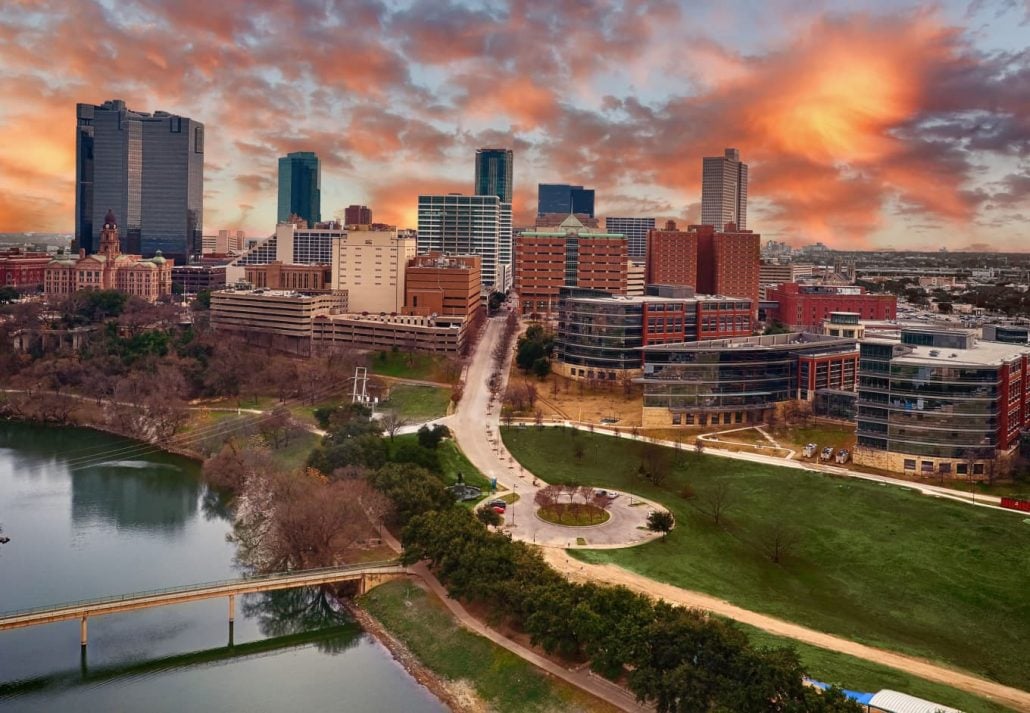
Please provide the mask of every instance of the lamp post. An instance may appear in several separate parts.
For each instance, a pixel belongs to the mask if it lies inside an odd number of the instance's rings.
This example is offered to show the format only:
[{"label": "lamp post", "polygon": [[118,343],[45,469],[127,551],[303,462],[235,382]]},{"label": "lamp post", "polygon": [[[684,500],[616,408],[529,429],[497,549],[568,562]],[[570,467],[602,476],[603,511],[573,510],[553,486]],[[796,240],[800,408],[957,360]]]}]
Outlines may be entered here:
[{"label": "lamp post", "polygon": [[515,527],[516,525],[516,518],[515,507],[518,495],[517,492],[517,483],[513,483],[513,492],[514,496],[512,503],[512,526]]}]

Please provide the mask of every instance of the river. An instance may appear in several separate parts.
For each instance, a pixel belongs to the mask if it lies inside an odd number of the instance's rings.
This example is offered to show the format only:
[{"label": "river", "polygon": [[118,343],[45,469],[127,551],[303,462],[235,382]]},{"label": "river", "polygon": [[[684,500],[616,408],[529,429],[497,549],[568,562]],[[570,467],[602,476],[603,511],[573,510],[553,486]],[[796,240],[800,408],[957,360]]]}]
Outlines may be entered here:
[{"label": "river", "polygon": [[[341,615],[315,590],[248,595],[238,602],[231,643],[225,599],[90,618],[87,654],[80,653],[78,622],[73,621],[0,632],[0,711],[286,711],[445,711],[445,707],[405,671],[382,646],[345,615]],[[201,482],[197,463],[122,439],[82,429],[49,428],[0,421],[0,525],[11,542],[0,546],[0,612],[97,597],[238,577],[233,544],[225,539],[231,528],[221,501]]]}]

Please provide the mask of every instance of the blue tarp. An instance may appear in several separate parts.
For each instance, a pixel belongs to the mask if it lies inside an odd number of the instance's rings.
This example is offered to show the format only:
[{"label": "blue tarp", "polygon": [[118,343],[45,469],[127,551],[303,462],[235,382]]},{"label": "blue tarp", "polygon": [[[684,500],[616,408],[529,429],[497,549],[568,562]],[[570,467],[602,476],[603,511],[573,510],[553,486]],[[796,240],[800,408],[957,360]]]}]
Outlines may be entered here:
[{"label": "blue tarp", "polygon": [[[848,689],[841,689],[842,693],[847,697],[861,704],[868,705],[871,701],[875,694],[846,690]],[[809,684],[822,690],[826,690],[833,687],[829,684],[822,682],[810,678],[806,680]]]}]

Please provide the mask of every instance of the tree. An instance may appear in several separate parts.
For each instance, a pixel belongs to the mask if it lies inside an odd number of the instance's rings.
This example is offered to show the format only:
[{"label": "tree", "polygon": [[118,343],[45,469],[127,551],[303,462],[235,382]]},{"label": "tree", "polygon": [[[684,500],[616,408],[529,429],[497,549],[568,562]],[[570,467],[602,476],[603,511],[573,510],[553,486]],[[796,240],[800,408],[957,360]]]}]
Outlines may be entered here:
[{"label": "tree", "polygon": [[653,443],[647,443],[641,447],[641,459],[638,471],[643,477],[657,487],[661,487],[671,471],[671,459],[668,449]]},{"label": "tree", "polygon": [[0,289],[0,304],[8,304],[18,299],[20,295],[17,289],[11,286],[2,286]]},{"label": "tree", "polygon": [[581,440],[582,439],[575,439],[572,446],[574,458],[577,460],[582,460],[585,454],[585,447]]},{"label": "tree", "polygon": [[392,441],[399,430],[408,424],[407,420],[394,412],[385,412],[379,422],[383,429],[388,435],[391,441]]},{"label": "tree", "polygon": [[793,555],[801,541],[801,534],[798,529],[781,517],[779,517],[762,529],[760,536],[760,544],[763,550],[773,563],[780,564],[785,559]]},{"label": "tree", "polygon": [[503,517],[491,507],[481,507],[476,512],[476,516],[478,520],[487,526],[499,527],[503,522]]},{"label": "tree", "polygon": [[764,333],[766,335],[786,334],[790,332],[790,329],[783,323],[778,320],[774,320],[766,326]]},{"label": "tree", "polygon": [[653,532],[658,532],[662,534],[662,542],[666,541],[668,534],[674,526],[674,519],[672,515],[669,511],[661,510],[655,510],[650,513],[647,518],[647,529]]},{"label": "tree", "polygon": [[193,309],[204,311],[210,310],[211,300],[211,290],[202,290],[197,293],[192,305]]},{"label": "tree", "polygon": [[732,497],[730,485],[726,480],[718,480],[712,487],[702,494],[701,503],[701,507],[704,512],[713,518],[714,522],[717,526],[721,524],[727,510],[731,508],[732,504]]},{"label": "tree", "polygon": [[390,463],[380,468],[369,476],[368,481],[391,500],[394,506],[392,519],[396,524],[403,525],[413,518],[424,513],[436,511],[442,512],[448,509],[454,502],[453,496],[448,492],[440,479],[427,470],[416,465]]},{"label": "tree", "polygon": [[540,356],[532,362],[532,371],[535,376],[541,379],[546,378],[551,372],[551,365],[550,358],[546,356]]},{"label": "tree", "polygon": [[425,448],[432,450],[436,449],[444,438],[449,436],[450,432],[447,426],[438,423],[431,428],[427,425],[423,425],[417,432],[417,437],[420,445]]}]

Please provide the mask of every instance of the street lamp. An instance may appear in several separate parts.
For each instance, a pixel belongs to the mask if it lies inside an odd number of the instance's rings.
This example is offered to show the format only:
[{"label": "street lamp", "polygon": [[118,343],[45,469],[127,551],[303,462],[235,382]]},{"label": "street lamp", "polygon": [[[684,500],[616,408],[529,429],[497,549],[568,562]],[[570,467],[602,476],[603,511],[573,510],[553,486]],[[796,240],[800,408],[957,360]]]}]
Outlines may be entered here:
[{"label": "street lamp", "polygon": [[518,497],[517,490],[517,483],[513,483],[513,492],[514,496],[512,503],[512,527],[516,526],[516,522],[515,505]]}]

